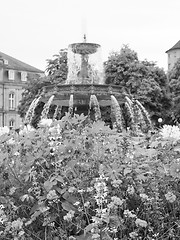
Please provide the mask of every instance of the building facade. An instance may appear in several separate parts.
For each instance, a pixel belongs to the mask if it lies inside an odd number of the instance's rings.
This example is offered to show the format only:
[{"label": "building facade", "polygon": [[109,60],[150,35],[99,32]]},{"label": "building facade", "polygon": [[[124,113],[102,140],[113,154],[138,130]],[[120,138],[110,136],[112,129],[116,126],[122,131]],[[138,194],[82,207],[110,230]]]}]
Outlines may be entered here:
[{"label": "building facade", "polygon": [[38,75],[43,76],[44,76],[44,72],[38,69],[18,60],[1,52],[0,53],[0,127],[7,126],[11,128],[20,128],[18,127],[22,124],[22,120],[20,117],[18,113],[18,106],[22,96],[23,89],[25,85],[28,78],[29,77],[34,77]]},{"label": "building facade", "polygon": [[166,51],[166,52],[168,55],[168,71],[172,69],[174,65],[180,57],[180,39],[173,47]]}]

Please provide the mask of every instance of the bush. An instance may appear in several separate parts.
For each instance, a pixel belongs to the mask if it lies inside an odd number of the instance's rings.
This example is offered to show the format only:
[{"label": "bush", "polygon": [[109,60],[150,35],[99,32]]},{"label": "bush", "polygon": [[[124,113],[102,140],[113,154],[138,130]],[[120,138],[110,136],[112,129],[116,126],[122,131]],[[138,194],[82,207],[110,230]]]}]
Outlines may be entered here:
[{"label": "bush", "polygon": [[118,133],[108,127],[101,121],[91,123],[82,115],[76,115],[72,118],[67,115],[60,121],[45,120],[41,122],[38,129],[33,129],[28,125],[18,132],[8,132],[5,128],[0,128],[0,239],[31,240],[47,239],[45,240],[73,239],[73,236],[80,239],[180,239],[180,190],[179,186],[180,174],[180,159],[179,128],[166,126],[158,133],[151,133],[137,137],[131,136],[128,132]]}]

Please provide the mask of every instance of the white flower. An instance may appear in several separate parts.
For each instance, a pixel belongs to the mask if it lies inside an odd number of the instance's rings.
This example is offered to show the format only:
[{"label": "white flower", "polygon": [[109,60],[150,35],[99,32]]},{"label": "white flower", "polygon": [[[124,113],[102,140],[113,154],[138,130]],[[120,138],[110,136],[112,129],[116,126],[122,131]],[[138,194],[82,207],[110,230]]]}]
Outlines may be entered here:
[{"label": "white flower", "polygon": [[18,230],[16,229],[21,229],[23,225],[23,221],[22,223],[21,219],[17,218],[19,219],[13,221],[11,224],[11,226],[12,228]]},{"label": "white flower", "polygon": [[93,191],[93,187],[87,187],[87,192],[92,192]]},{"label": "white flower", "polygon": [[74,217],[75,211],[71,210],[63,217],[65,219],[63,220],[69,221]]},{"label": "white flower", "polygon": [[135,190],[133,186],[131,185],[127,187],[129,188],[127,190],[128,194],[130,194],[130,195],[134,194]]},{"label": "white flower", "polygon": [[76,206],[80,204],[80,202],[78,201],[73,204],[74,205]]},{"label": "white flower", "polygon": [[88,201],[84,203],[84,207],[88,207],[90,204],[90,202]]},{"label": "white flower", "polygon": [[146,201],[150,200],[148,196],[146,194],[142,193],[141,195],[140,193],[140,197],[144,200],[148,200]]},{"label": "white flower", "polygon": [[40,207],[39,208],[40,212],[43,213],[44,213],[49,210],[49,207],[42,206]]},{"label": "white flower", "polygon": [[58,195],[57,195],[55,190],[50,190],[48,194],[47,195],[47,199],[49,200],[53,200],[58,198]]},{"label": "white flower", "polygon": [[12,195],[15,193],[16,189],[15,187],[11,187],[9,191],[9,194]]},{"label": "white flower", "polygon": [[[49,132],[53,134],[57,134],[55,133],[60,134],[61,132],[61,128],[59,124],[58,124],[54,126],[50,128],[49,127]],[[50,120],[52,119],[47,119]]]},{"label": "white flower", "polygon": [[100,239],[100,235],[98,233],[94,233],[92,236],[92,239]]},{"label": "white flower", "polygon": [[20,130],[19,134],[22,135],[26,134],[35,130],[32,126],[28,124],[29,125],[24,126],[24,128]]},{"label": "white flower", "polygon": [[6,134],[10,133],[9,132],[9,128],[6,126],[4,127],[0,127],[0,136]]},{"label": "white flower", "polygon": [[1,204],[0,207],[0,209],[4,209],[5,208],[3,204]]},{"label": "white flower", "polygon": [[72,193],[76,191],[76,188],[74,187],[70,187],[68,190],[69,193]]},{"label": "white flower", "polygon": [[15,144],[15,140],[12,138],[11,138],[6,142],[10,145],[14,145]]},{"label": "white flower", "polygon": [[49,127],[52,123],[52,119],[41,119],[40,123],[38,124],[41,126],[47,127],[45,126]]},{"label": "white flower", "polygon": [[139,235],[135,232],[131,232],[130,234],[129,232],[129,236],[134,239]]},{"label": "white flower", "polygon": [[124,201],[119,198],[119,197],[113,196],[112,198],[111,196],[111,200],[115,203],[114,204],[121,206],[122,205]]},{"label": "white flower", "polygon": [[19,156],[20,154],[17,150],[14,154],[14,156]]},{"label": "white flower", "polygon": [[167,139],[172,138],[176,140],[179,140],[180,138],[180,130],[178,126],[164,125],[162,129],[160,131],[160,135],[161,135],[163,139]]},{"label": "white flower", "polygon": [[76,192],[80,193],[80,194],[84,192],[84,190],[82,189],[80,189]]},{"label": "white flower", "polygon": [[147,222],[144,220],[140,220],[142,219],[137,218],[135,222],[136,225],[142,227],[147,227]]},{"label": "white flower", "polygon": [[136,215],[132,213],[132,212],[128,210],[124,210],[124,214],[126,217],[135,218],[136,218]]},{"label": "white flower", "polygon": [[165,195],[166,200],[170,202],[171,203],[172,203],[176,200],[176,196],[171,192],[170,191],[166,194]]},{"label": "white flower", "polygon": [[113,187],[119,187],[122,183],[123,182],[119,179],[117,180],[113,180],[112,183]]},{"label": "white flower", "polygon": [[3,224],[4,222],[4,221],[1,217],[0,219],[0,223]]}]

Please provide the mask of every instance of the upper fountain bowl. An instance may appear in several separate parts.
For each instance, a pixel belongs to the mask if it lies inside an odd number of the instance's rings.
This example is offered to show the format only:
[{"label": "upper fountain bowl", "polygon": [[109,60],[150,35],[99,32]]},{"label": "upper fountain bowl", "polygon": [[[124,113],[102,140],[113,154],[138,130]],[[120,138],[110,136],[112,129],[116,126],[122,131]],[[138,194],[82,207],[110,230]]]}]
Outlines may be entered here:
[{"label": "upper fountain bowl", "polygon": [[83,42],[85,43],[74,43],[69,45],[69,46],[71,49],[73,53],[78,54],[85,55],[89,55],[97,52],[97,49],[101,47],[99,46],[101,45],[93,43],[89,43]]}]

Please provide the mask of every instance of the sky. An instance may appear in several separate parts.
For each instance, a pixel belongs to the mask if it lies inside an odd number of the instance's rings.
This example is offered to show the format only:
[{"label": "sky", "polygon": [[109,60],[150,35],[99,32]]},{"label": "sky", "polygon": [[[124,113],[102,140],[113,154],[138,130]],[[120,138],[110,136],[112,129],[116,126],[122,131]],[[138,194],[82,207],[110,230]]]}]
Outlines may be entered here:
[{"label": "sky", "polygon": [[102,48],[102,60],[106,61],[111,51],[119,51],[124,44],[126,44],[137,53],[140,60],[154,61],[160,67],[167,71],[167,55],[165,52],[180,40],[180,0],[82,0],[0,0],[0,51],[27,63],[44,71],[47,64],[46,59],[52,59],[54,54],[58,54],[60,49],[67,48],[69,44],[83,41],[83,34],[87,34],[87,41],[100,44]]}]

